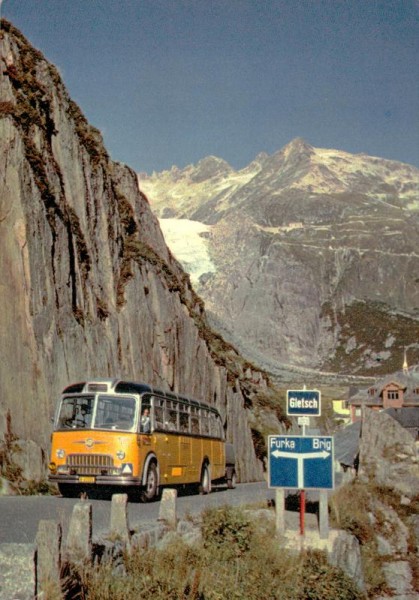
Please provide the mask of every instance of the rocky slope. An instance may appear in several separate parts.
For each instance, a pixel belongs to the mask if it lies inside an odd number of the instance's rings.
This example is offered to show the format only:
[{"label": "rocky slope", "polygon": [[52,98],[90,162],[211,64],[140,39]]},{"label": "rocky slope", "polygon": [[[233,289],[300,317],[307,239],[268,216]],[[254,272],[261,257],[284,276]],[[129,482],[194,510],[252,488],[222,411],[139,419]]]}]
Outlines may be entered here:
[{"label": "rocky slope", "polygon": [[245,363],[238,353],[209,328],[201,300],[192,290],[189,279],[166,246],[161,231],[145,197],[138,189],[136,174],[126,167],[110,160],[98,131],[90,126],[67,92],[56,69],[10,24],[3,20],[1,31],[0,128],[0,266],[2,275],[0,323],[1,345],[0,376],[0,441],[6,431],[9,447],[11,435],[36,442],[45,458],[50,434],[50,416],[61,389],[70,382],[96,376],[121,376],[188,393],[216,405],[222,413],[228,438],[235,442],[241,480],[259,478],[262,470],[252,443],[258,428],[258,396],[264,396],[265,418],[275,430],[278,424],[275,412],[267,409],[266,404],[275,404],[275,392],[264,375]]},{"label": "rocky slope", "polygon": [[[409,363],[419,362],[419,311],[419,170],[411,166],[374,157],[312,147],[301,139],[296,139],[271,156],[261,154],[245,168],[237,172],[221,159],[211,156],[185,168],[139,176],[140,187],[146,194],[164,229],[175,228],[175,219],[188,219],[202,223],[207,229],[201,235],[206,261],[199,266],[184,255],[178,256],[196,278],[198,291],[225,334],[254,361],[275,372],[280,364],[290,363],[301,367],[370,375],[397,370],[403,362],[403,348],[409,346]],[[167,240],[176,256],[178,247],[168,234]]]}]

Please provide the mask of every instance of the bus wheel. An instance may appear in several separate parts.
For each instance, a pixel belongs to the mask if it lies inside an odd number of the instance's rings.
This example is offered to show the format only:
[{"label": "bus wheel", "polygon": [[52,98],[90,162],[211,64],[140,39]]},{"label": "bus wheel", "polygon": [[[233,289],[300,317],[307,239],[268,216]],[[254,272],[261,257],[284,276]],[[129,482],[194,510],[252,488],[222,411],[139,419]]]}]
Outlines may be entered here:
[{"label": "bus wheel", "polygon": [[155,462],[151,462],[148,467],[147,472],[145,490],[144,488],[141,494],[141,498],[143,502],[148,502],[153,500],[156,496],[158,492],[158,479],[156,463]]},{"label": "bus wheel", "polygon": [[202,468],[200,484],[199,489],[200,494],[209,494],[211,491],[211,482],[209,466],[208,464],[204,464]]},{"label": "bus wheel", "polygon": [[231,474],[231,477],[227,479],[227,488],[230,489],[234,489],[236,488],[237,480],[236,472],[233,470]]}]

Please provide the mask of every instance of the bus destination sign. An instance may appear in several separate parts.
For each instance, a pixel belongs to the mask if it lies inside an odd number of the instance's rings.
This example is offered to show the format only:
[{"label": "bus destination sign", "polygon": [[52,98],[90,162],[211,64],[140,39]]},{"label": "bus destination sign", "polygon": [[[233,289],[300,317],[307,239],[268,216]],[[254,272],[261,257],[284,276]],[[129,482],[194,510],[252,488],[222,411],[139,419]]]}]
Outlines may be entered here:
[{"label": "bus destination sign", "polygon": [[321,416],[321,395],[319,390],[287,390],[287,415],[292,416]]}]

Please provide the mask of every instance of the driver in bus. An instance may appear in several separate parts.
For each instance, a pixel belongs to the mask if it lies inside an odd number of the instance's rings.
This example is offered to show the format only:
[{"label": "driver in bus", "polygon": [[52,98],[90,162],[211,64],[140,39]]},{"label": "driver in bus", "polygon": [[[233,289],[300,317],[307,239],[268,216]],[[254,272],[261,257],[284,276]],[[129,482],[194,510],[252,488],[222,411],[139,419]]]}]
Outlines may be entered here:
[{"label": "driver in bus", "polygon": [[150,429],[151,425],[150,420],[150,413],[149,408],[144,408],[144,410],[141,417],[140,428],[141,432],[146,433],[150,433]]}]

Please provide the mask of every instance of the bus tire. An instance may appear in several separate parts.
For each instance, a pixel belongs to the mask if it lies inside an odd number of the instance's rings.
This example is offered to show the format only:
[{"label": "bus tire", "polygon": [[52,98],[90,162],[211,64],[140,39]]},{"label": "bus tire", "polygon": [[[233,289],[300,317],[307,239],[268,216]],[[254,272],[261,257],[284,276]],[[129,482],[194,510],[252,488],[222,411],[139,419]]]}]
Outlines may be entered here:
[{"label": "bus tire", "polygon": [[227,480],[227,488],[230,489],[235,489],[237,484],[237,478],[235,470],[233,470],[230,477]]},{"label": "bus tire", "polygon": [[147,468],[147,471],[145,487],[141,493],[141,498],[143,502],[149,502],[156,498],[158,494],[158,477],[157,466],[155,462],[150,462]]},{"label": "bus tire", "polygon": [[210,468],[208,463],[205,463],[202,468],[201,475],[199,490],[199,493],[203,495],[205,494],[209,494],[211,491],[211,485]]}]

